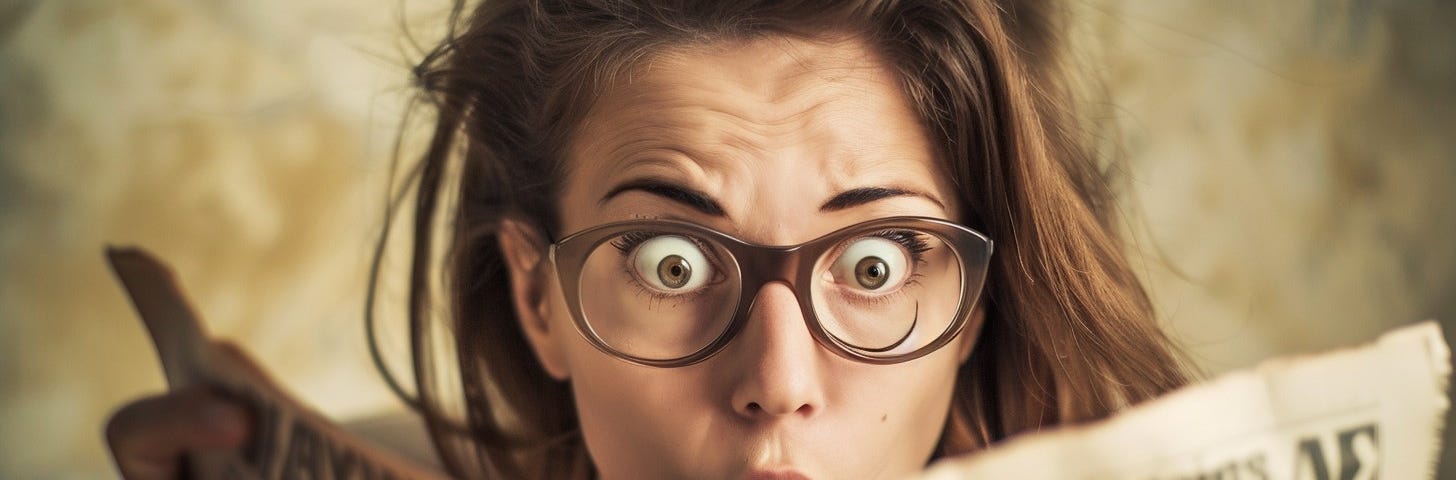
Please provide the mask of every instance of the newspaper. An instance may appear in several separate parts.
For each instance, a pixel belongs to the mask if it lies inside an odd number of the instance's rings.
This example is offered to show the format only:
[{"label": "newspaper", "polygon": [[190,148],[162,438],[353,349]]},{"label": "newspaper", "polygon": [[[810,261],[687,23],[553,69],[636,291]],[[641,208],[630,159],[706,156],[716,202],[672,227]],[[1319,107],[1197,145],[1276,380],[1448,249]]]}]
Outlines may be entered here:
[{"label": "newspaper", "polygon": [[1179,390],[1096,423],[1017,437],[985,451],[936,463],[920,479],[925,480],[974,479],[1100,479],[1189,480],[1297,479],[1301,480],[1432,479],[1440,453],[1441,433],[1448,405],[1447,388],[1451,369],[1450,354],[1437,323],[1428,321],[1391,331],[1370,345],[1313,356],[1272,360],[1252,370],[1238,372]]},{"label": "newspaper", "polygon": [[[1366,346],[1309,357],[1281,359],[1176,391],[1098,422],[1016,437],[982,452],[941,460],[919,477],[923,480],[974,479],[1093,479],[1196,480],[1293,479],[1303,480],[1432,479],[1439,450],[1451,356],[1436,322],[1426,322],[1395,330]],[[445,478],[441,474],[360,440],[289,396],[260,370],[219,349],[210,339],[168,268],[147,254],[135,249],[112,249],[107,256],[152,337],[171,389],[207,384],[251,403],[257,416],[253,442],[241,451],[193,456],[189,469],[195,478],[256,479],[307,478]]]},{"label": "newspaper", "polygon": [[208,337],[199,317],[188,303],[170,270],[147,253],[135,249],[108,249],[107,256],[114,271],[127,291],[156,347],[169,387],[175,390],[199,384],[220,390],[247,403],[253,410],[255,423],[250,444],[239,450],[190,455],[188,470],[192,478],[211,479],[261,480],[309,478],[314,479],[343,479],[446,478],[442,474],[376,447],[347,432],[287,394],[258,368],[223,350]]}]

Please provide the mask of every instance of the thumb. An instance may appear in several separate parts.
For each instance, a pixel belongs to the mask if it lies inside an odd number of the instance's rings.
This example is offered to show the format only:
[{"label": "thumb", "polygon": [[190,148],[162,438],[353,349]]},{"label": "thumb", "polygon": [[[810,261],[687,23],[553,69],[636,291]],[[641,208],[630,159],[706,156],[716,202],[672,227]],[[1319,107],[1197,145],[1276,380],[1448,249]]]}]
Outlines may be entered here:
[{"label": "thumb", "polygon": [[204,388],[194,387],[168,394],[139,400],[123,407],[112,416],[106,427],[106,438],[124,479],[177,479],[181,457],[190,452],[238,448],[243,445],[251,434],[251,416],[246,407]]}]

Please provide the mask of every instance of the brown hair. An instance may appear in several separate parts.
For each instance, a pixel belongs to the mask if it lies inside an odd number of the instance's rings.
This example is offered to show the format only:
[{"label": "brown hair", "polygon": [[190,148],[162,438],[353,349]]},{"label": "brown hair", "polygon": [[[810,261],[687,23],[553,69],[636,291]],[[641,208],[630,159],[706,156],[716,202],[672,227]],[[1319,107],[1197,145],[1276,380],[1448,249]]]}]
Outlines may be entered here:
[{"label": "brown hair", "polygon": [[[857,36],[882,54],[898,73],[903,89],[934,139],[971,221],[967,224],[999,242],[983,295],[987,315],[978,346],[958,373],[950,415],[938,449],[941,455],[970,451],[1017,433],[1062,423],[1094,419],[1184,384],[1186,378],[1171,345],[1156,323],[1149,300],[1130,267],[1113,225],[1115,213],[1106,179],[1070,109],[1051,36],[1056,27],[1054,11],[1041,1],[943,0],[698,1],[680,0],[485,0],[467,15],[457,2],[447,37],[414,70],[421,90],[437,114],[431,143],[413,178],[416,182],[409,309],[417,397],[410,401],[425,417],[445,463],[455,476],[573,478],[591,473],[568,385],[551,380],[537,363],[514,318],[508,275],[494,232],[505,215],[530,221],[549,236],[560,235],[557,207],[565,146],[598,93],[611,86],[617,75],[665,47],[776,35],[818,38],[833,34]],[[454,194],[444,266],[450,321],[443,324],[458,360],[457,396],[440,383],[439,353],[431,320],[433,233],[441,199]],[[464,426],[446,419],[450,403],[465,405]]]}]

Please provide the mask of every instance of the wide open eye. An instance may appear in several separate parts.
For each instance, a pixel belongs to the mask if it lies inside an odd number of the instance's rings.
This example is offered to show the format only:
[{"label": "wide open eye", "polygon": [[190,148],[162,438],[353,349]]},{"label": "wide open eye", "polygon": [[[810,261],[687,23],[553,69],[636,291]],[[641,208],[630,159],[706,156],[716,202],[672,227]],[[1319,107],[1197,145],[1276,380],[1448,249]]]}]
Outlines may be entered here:
[{"label": "wide open eye", "polygon": [[714,276],[712,266],[697,244],[681,236],[663,235],[642,241],[637,247],[632,261],[633,273],[649,287],[660,291],[673,293],[688,292],[700,287]]},{"label": "wide open eye", "polygon": [[898,243],[888,239],[876,237],[864,237],[856,240],[844,249],[831,268],[835,283],[845,285],[852,289],[870,292],[893,291],[901,284],[909,273],[910,265],[908,252]]}]

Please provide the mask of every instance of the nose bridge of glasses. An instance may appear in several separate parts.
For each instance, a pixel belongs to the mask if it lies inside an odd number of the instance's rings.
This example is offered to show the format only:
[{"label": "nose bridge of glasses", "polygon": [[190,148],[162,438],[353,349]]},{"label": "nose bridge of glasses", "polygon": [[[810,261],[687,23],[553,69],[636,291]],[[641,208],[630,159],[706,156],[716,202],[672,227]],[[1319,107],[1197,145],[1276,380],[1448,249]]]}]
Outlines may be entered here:
[{"label": "nose bridge of glasses", "polygon": [[802,267],[804,250],[800,247],[771,247],[747,245],[739,245],[733,253],[740,264],[743,294],[750,299],[767,283],[781,281],[788,285],[795,293],[799,295],[798,275]]}]

